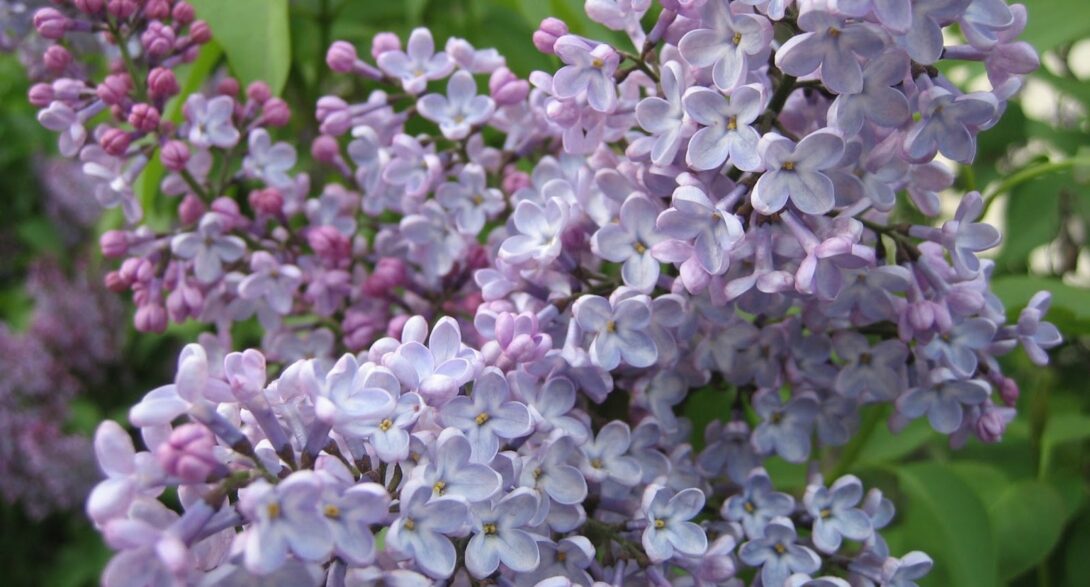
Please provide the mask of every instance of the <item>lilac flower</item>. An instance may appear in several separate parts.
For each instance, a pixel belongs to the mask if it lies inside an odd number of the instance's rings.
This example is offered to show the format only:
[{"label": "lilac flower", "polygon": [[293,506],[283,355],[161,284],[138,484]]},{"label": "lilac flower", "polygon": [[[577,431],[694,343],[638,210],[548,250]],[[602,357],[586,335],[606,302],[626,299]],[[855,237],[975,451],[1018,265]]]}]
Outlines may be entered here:
[{"label": "lilac flower", "polygon": [[976,276],[980,269],[980,262],[974,253],[992,248],[999,244],[1001,236],[998,230],[992,225],[976,221],[983,212],[984,204],[979,192],[969,192],[960,202],[953,219],[945,222],[940,230],[923,226],[910,228],[910,235],[929,239],[943,244],[950,252],[954,267],[960,277],[964,279],[970,279]]},{"label": "lilac flower", "polygon": [[815,552],[808,547],[796,544],[797,536],[794,525],[789,518],[779,517],[770,521],[765,527],[763,537],[744,543],[739,550],[739,558],[747,565],[761,568],[760,577],[764,585],[782,585],[792,573],[799,572],[808,574],[816,572],[821,566],[821,560]]},{"label": "lilac flower", "polygon": [[472,447],[472,461],[484,463],[490,462],[500,448],[500,439],[509,440],[527,435],[532,431],[529,412],[524,404],[509,400],[509,388],[506,380],[498,369],[489,366],[475,381],[471,397],[461,396],[455,397],[442,408],[439,415],[443,423],[463,431],[466,435]]},{"label": "lilac flower", "polygon": [[428,81],[445,78],[453,70],[454,64],[445,52],[435,52],[434,40],[430,31],[425,28],[416,28],[411,32],[407,46],[407,53],[397,50],[387,51],[378,56],[377,63],[382,70],[389,75],[401,80],[404,90],[411,94],[418,94],[424,90]]},{"label": "lilac flower", "polygon": [[700,187],[691,185],[681,185],[673,192],[672,207],[659,215],[656,225],[665,236],[681,240],[692,240],[694,254],[701,267],[710,274],[718,274],[730,267],[727,253],[742,239],[744,232],[737,216],[726,210],[733,205],[729,197],[714,204]]},{"label": "lilac flower", "polygon": [[248,142],[249,149],[243,163],[243,169],[249,176],[263,180],[269,185],[275,187],[283,187],[290,186],[293,182],[287,172],[296,164],[296,152],[294,147],[285,142],[272,143],[267,131],[261,127],[250,132]]},{"label": "lilac flower", "polygon": [[247,569],[256,574],[268,574],[283,565],[289,552],[304,560],[316,562],[324,560],[333,550],[333,534],[317,509],[323,484],[317,474],[310,471],[298,471],[275,486],[263,480],[254,481],[239,493],[239,509],[253,524],[248,531],[244,554],[244,559]]},{"label": "lilac flower", "polygon": [[835,200],[832,182],[824,172],[835,166],[844,154],[844,142],[838,134],[828,129],[822,129],[806,136],[796,146],[791,140],[773,133],[761,137],[760,146],[761,154],[767,168],[754,186],[751,198],[754,208],[762,214],[769,215],[777,212],[783,208],[789,199],[804,214],[823,214],[834,208]]},{"label": "lilac flower", "polygon": [[526,573],[534,570],[541,560],[537,540],[525,529],[538,508],[537,499],[532,491],[526,488],[517,488],[492,505],[485,502],[476,505],[472,508],[474,532],[465,549],[465,566],[473,576],[483,580],[497,570],[501,562],[508,568],[517,573]]},{"label": "lilac flower", "polygon": [[804,506],[814,520],[812,539],[816,547],[823,552],[832,553],[838,550],[844,537],[861,542],[870,537],[873,532],[869,518],[864,511],[856,507],[863,495],[862,485],[859,479],[849,474],[839,479],[828,488],[820,485],[809,485],[804,498]]},{"label": "lilac flower", "polygon": [[639,464],[632,456],[627,456],[631,442],[631,432],[627,424],[619,421],[612,421],[601,428],[596,438],[582,445],[581,448],[585,456],[581,469],[587,480],[601,483],[608,479],[625,486],[635,486],[641,479],[641,469]]},{"label": "lilac flower", "polygon": [[[360,366],[352,354],[344,354],[325,375],[324,380],[319,382],[314,371],[315,363],[300,363],[300,382],[312,388],[315,415],[339,433],[346,435],[365,437],[373,433],[383,420],[396,410],[399,396],[399,383],[393,373],[384,368],[369,364]],[[291,378],[286,370],[284,377]]]},{"label": "lilac flower", "polygon": [[792,37],[776,51],[775,64],[786,73],[795,76],[806,76],[821,67],[820,76],[825,85],[836,94],[857,94],[863,90],[863,71],[856,56],[869,56],[879,53],[883,46],[882,40],[866,23],[846,23],[843,19],[818,7],[802,12],[798,20],[800,28],[806,32]]},{"label": "lilac flower", "polygon": [[660,562],[672,559],[676,552],[686,556],[695,557],[703,554],[707,548],[707,537],[703,529],[698,525],[689,521],[702,511],[705,501],[705,496],[701,490],[691,487],[676,493],[668,488],[651,483],[643,493],[641,509],[648,522],[641,539],[645,551],[652,562]]},{"label": "lilac flower", "polygon": [[435,580],[449,577],[455,570],[457,553],[448,536],[459,534],[468,522],[468,511],[465,502],[454,498],[444,497],[431,499],[431,487],[417,486],[407,496],[403,494],[398,518],[390,526],[385,540],[389,547],[415,561],[419,568]]},{"label": "lilac flower", "polygon": [[1014,16],[1010,7],[1003,0],[972,0],[960,16],[959,23],[962,32],[970,44],[977,48],[986,49],[994,47],[999,40],[999,35],[1014,23]]},{"label": "lilac flower", "polygon": [[290,312],[295,292],[304,278],[297,266],[279,263],[270,253],[263,251],[257,251],[251,257],[250,264],[252,272],[239,285],[239,294],[243,299],[254,300],[262,299],[278,314],[285,315]]},{"label": "lilac flower", "polygon": [[759,539],[765,535],[765,528],[772,519],[782,516],[789,516],[794,512],[795,500],[790,495],[774,491],[767,473],[762,467],[751,471],[742,486],[742,493],[730,497],[723,504],[721,514],[727,520],[741,523],[746,535],[752,539]]},{"label": "lilac flower", "polygon": [[581,442],[590,435],[587,426],[572,413],[576,402],[576,389],[571,380],[561,376],[550,376],[544,382],[524,371],[520,370],[507,375],[512,390],[518,399],[527,405],[536,431],[549,433],[553,430],[560,430]]},{"label": "lilac flower", "polygon": [[390,498],[385,489],[377,483],[363,483],[346,488],[341,492],[327,488],[323,496],[320,510],[330,528],[334,546],[333,553],[341,559],[354,565],[367,565],[375,558],[375,540],[369,525],[384,522],[387,518]]},{"label": "lilac flower", "polygon": [[458,230],[464,234],[473,235],[480,233],[485,224],[486,219],[493,217],[504,209],[505,201],[503,193],[499,189],[486,187],[486,174],[483,168],[473,162],[465,166],[458,176],[458,182],[448,182],[440,185],[436,191],[436,199],[447,211],[452,213]]},{"label": "lilac flower", "polygon": [[423,466],[414,469],[414,480],[431,487],[436,497],[451,496],[461,497],[472,503],[485,501],[494,495],[500,488],[502,481],[501,476],[489,466],[471,461],[472,446],[461,432],[453,428],[446,428],[439,436],[436,442],[435,459]]},{"label": "lilac flower", "polygon": [[1041,320],[1050,308],[1051,293],[1043,291],[1035,294],[1029,301],[1020,314],[1016,328],[1017,337],[1032,362],[1040,367],[1048,364],[1048,357],[1044,350],[1057,346],[1062,343],[1062,336],[1056,326],[1051,323]]},{"label": "lilac flower", "polygon": [[471,73],[463,70],[455,73],[449,80],[446,97],[438,94],[429,94],[419,99],[417,105],[422,116],[438,124],[444,137],[451,140],[460,140],[466,138],[474,127],[482,124],[490,117],[495,108],[495,104],[489,96],[476,94],[476,84]]},{"label": "lilac flower", "polygon": [[760,136],[752,125],[764,110],[763,92],[755,85],[737,87],[728,98],[716,91],[700,88],[687,93],[684,99],[685,110],[702,128],[695,133],[690,141],[686,155],[686,161],[694,170],[715,170],[725,163],[744,171],[757,171],[761,166],[761,159],[758,150]]},{"label": "lilac flower", "polygon": [[912,7],[909,0],[838,0],[836,6],[837,11],[856,18],[867,16],[872,10],[874,15],[883,26],[892,32],[900,34],[906,33],[912,23]]},{"label": "lilac flower", "polygon": [[731,421],[721,425],[717,421],[705,429],[706,447],[697,459],[699,469],[711,476],[721,475],[724,469],[731,480],[740,485],[745,482],[750,471],[758,465],[758,459],[750,442],[751,432],[748,426],[743,421]]},{"label": "lilac flower", "polygon": [[430,336],[428,347],[411,339],[383,359],[383,364],[392,370],[404,388],[420,392],[425,399],[438,404],[445,403],[457,393],[458,389],[472,378],[475,366],[466,357],[460,356],[462,350],[461,335],[456,321],[446,316],[437,323]]},{"label": "lilac flower", "polygon": [[74,157],[80,150],[86,140],[87,132],[84,126],[85,118],[61,101],[52,101],[48,107],[39,111],[37,118],[40,124],[47,129],[54,132],[60,133],[58,147],[60,154],[65,157]]},{"label": "lilac flower", "polygon": [[432,184],[439,177],[441,166],[438,157],[424,148],[419,141],[408,135],[400,134],[394,137],[390,146],[391,160],[384,166],[381,177],[384,181],[394,186],[404,187],[404,195],[410,198],[419,198],[427,192]]},{"label": "lilac flower", "polygon": [[941,360],[943,364],[951,369],[954,374],[962,378],[971,376],[976,370],[978,363],[977,352],[986,349],[991,343],[997,331],[996,324],[985,318],[972,318],[955,326],[950,332],[933,338],[923,349],[923,354],[928,358],[936,361]]},{"label": "lilac flower", "polygon": [[912,3],[911,25],[906,35],[898,40],[906,49],[913,60],[925,65],[934,64],[941,56],[944,45],[942,27],[951,22],[961,15],[971,0],[920,0]]},{"label": "lilac flower", "polygon": [[864,336],[857,333],[845,332],[837,335],[834,344],[837,356],[844,360],[845,364],[838,373],[835,384],[836,391],[844,396],[853,398],[863,396],[891,402],[899,394],[903,387],[903,378],[901,374],[908,356],[908,350],[903,343],[897,340],[884,340],[871,347]]},{"label": "lilac flower", "polygon": [[920,386],[910,389],[896,400],[896,407],[900,413],[909,418],[916,418],[926,414],[932,427],[937,431],[944,434],[951,434],[961,426],[965,408],[982,404],[990,395],[991,391],[988,383],[979,379],[959,380],[949,369],[939,368],[932,371],[927,382]]},{"label": "lilac flower", "polygon": [[582,38],[571,35],[566,35],[559,38],[554,45],[554,51],[566,65],[556,72],[553,78],[552,87],[554,95],[561,99],[575,98],[585,93],[587,101],[594,110],[605,113],[613,112],[617,103],[617,89],[612,77],[620,61],[620,55],[608,44],[592,44]]},{"label": "lilac flower", "polygon": [[710,0],[705,4],[702,23],[711,27],[693,30],[685,34],[678,44],[682,57],[694,67],[711,67],[714,84],[721,90],[730,91],[743,83],[752,63],[764,63],[772,37],[772,28],[768,19],[757,15],[744,13],[734,14],[726,0]]},{"label": "lilac flower", "polygon": [[165,481],[165,474],[152,454],[145,452],[137,453],[128,433],[112,420],[105,420],[97,427],[94,438],[94,450],[99,466],[106,478],[95,486],[88,497],[86,506],[87,514],[99,526],[114,518],[123,518],[131,505],[142,497],[153,498],[159,494]]},{"label": "lilac flower", "polygon": [[143,214],[141,206],[134,193],[133,184],[146,165],[148,159],[137,155],[127,167],[124,160],[110,155],[97,145],[89,145],[80,150],[80,159],[83,163],[81,170],[93,182],[95,199],[104,207],[109,208],[121,206],[127,221],[134,223],[139,221]]},{"label": "lilac flower", "polygon": [[919,98],[921,118],[904,137],[903,151],[911,162],[925,162],[933,158],[937,152],[956,161],[967,164],[972,162],[976,149],[975,132],[993,119],[997,110],[997,101],[994,95],[986,92],[975,92],[970,94],[956,95],[941,87],[934,86],[921,93]]},{"label": "lilac flower", "polygon": [[869,61],[862,71],[863,84],[860,93],[839,95],[830,108],[828,118],[836,123],[837,128],[849,136],[857,134],[862,128],[865,119],[879,126],[889,128],[897,127],[909,119],[910,113],[908,101],[903,93],[891,87],[901,83],[909,69],[909,61],[906,54],[899,50],[890,50]]},{"label": "lilac flower", "polygon": [[491,73],[505,65],[505,58],[495,49],[476,49],[465,39],[450,37],[445,44],[445,52],[459,67],[473,74]]},{"label": "lilac flower", "polygon": [[810,435],[813,421],[816,416],[817,402],[813,396],[805,393],[799,394],[784,405],[776,390],[763,390],[753,396],[753,408],[764,420],[754,431],[752,442],[758,453],[765,454],[775,453],[790,462],[803,462],[810,453]]},{"label": "lilac flower", "polygon": [[232,119],[235,105],[234,99],[229,96],[219,96],[209,99],[198,92],[190,95],[185,104],[184,111],[189,124],[188,139],[193,145],[202,148],[217,147],[223,149],[234,147],[240,139],[240,133],[233,125]]},{"label": "lilac flower", "polygon": [[499,250],[499,257],[510,264],[519,265],[532,261],[539,265],[547,265],[559,256],[562,248],[561,233],[568,223],[569,205],[560,199],[552,198],[547,201],[544,208],[528,200],[520,201],[511,218],[518,233],[505,239]]},{"label": "lilac flower", "polygon": [[624,299],[614,306],[607,300],[599,296],[587,295],[576,300],[573,309],[575,322],[582,331],[595,334],[590,346],[591,361],[606,370],[615,369],[622,361],[634,367],[647,367],[653,364],[658,356],[654,340],[644,332],[651,320],[651,311],[649,301],[644,295]]},{"label": "lilac flower", "polygon": [[613,262],[622,263],[622,277],[626,285],[646,293],[653,290],[659,276],[659,262],[651,256],[651,248],[663,239],[662,235],[656,230],[656,219],[661,209],[650,200],[639,194],[633,194],[626,199],[621,207],[619,224],[608,224],[599,229],[592,238],[592,248],[600,257]]},{"label": "lilac flower", "polygon": [[661,71],[662,96],[650,96],[640,101],[636,108],[636,117],[641,127],[652,135],[654,142],[650,152],[651,160],[657,165],[667,165],[673,161],[679,149],[685,128],[684,119],[685,112],[682,105],[682,98],[686,88],[685,73],[679,63],[671,61],[664,64]]},{"label": "lilac flower", "polygon": [[912,551],[899,558],[890,558],[883,566],[883,573],[882,584],[892,587],[917,587],[916,580],[922,578],[929,573],[933,565],[932,559],[924,553],[919,551]]},{"label": "lilac flower", "polygon": [[550,499],[556,503],[568,505],[580,503],[587,496],[587,484],[579,469],[568,463],[577,450],[571,437],[563,436],[544,447],[524,464],[520,476],[519,485],[534,489],[542,499],[541,506],[547,506]]},{"label": "lilac flower", "polygon": [[220,216],[214,213],[208,213],[203,216],[196,232],[181,233],[171,239],[171,250],[177,257],[194,261],[194,274],[199,281],[206,284],[216,281],[222,274],[222,264],[237,261],[243,256],[246,250],[245,242],[237,236],[224,234],[223,223]]}]

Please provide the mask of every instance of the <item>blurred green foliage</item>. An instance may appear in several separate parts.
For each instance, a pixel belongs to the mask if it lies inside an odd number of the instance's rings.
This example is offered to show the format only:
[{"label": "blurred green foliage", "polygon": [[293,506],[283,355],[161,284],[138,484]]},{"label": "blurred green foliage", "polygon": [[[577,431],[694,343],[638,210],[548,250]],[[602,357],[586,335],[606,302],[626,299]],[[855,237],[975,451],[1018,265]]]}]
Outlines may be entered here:
[{"label": "blurred green foliage", "polygon": [[[972,440],[962,450],[953,450],[921,420],[895,435],[885,425],[888,407],[864,412],[859,438],[843,450],[829,450],[820,458],[826,475],[854,472],[885,491],[898,505],[898,517],[885,533],[895,554],[924,549],[936,559],[936,568],[926,585],[989,586],[993,585],[1090,586],[1090,484],[1090,400],[1086,366],[1090,363],[1090,278],[1078,271],[1081,258],[1087,264],[1090,162],[1090,83],[1074,74],[1071,58],[1077,42],[1090,37],[1085,0],[1027,0],[1030,22],[1023,37],[1048,56],[1032,82],[1052,89],[1051,117],[1027,116],[1041,105],[1012,102],[1000,124],[980,136],[977,162],[959,170],[958,190],[978,189],[1004,206],[1005,240],[997,255],[994,288],[1016,319],[1018,310],[1039,288],[1054,291],[1052,318],[1068,338],[1047,370],[1032,366],[1020,350],[1005,359],[1004,368],[1022,386],[1019,415],[1002,443],[988,446]],[[534,51],[529,39],[539,20],[551,14],[567,21],[573,32],[618,41],[620,37],[583,17],[581,0],[190,0],[213,26],[216,41],[179,75],[185,94],[200,87],[225,63],[240,80],[266,79],[297,109],[291,132],[305,146],[315,131],[311,108],[322,93],[363,96],[363,82],[329,74],[323,56],[332,40],[350,41],[366,56],[374,33],[393,30],[404,38],[415,26],[430,26],[438,42],[452,35],[465,38],[478,47],[497,47],[517,74],[556,67],[554,59]],[[12,55],[0,55],[0,175],[3,179],[0,224],[0,319],[18,329],[33,305],[21,288],[28,262],[37,256],[65,254],[41,205],[41,191],[33,171],[33,155],[52,150],[52,139],[39,128],[25,99],[27,84],[21,65]],[[0,507],[0,564],[6,569],[4,585],[93,585],[108,554],[80,512],[32,523],[11,507]],[[122,407],[167,377],[179,342],[196,337],[194,330],[182,328],[165,335],[130,337],[129,358],[145,367],[120,390],[94,397],[73,409],[74,426],[89,432],[101,417],[123,418]],[[731,398],[700,389],[687,405],[698,431],[715,415],[728,412]],[[156,162],[137,185],[153,224],[169,219],[169,205],[154,197],[163,169]],[[798,491],[805,482],[805,469],[773,461],[769,466],[778,484]],[[951,77],[968,82],[984,73],[979,64],[946,68]],[[165,115],[177,120],[177,100]],[[103,226],[119,220],[108,214]]]}]

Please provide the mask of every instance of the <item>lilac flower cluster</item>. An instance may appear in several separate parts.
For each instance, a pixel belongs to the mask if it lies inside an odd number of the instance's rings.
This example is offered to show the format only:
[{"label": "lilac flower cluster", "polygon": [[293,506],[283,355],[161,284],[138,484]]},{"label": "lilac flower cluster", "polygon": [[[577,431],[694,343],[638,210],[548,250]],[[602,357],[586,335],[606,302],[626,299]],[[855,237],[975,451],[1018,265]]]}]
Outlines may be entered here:
[{"label": "lilac flower cluster", "polygon": [[[193,318],[216,328],[182,352],[175,382],[152,391],[129,413],[148,450],[139,452],[119,424],[104,422],[94,443],[106,478],[91,495],[87,510],[117,554],[103,577],[106,585],[279,582],[342,585],[489,581],[506,585],[735,584],[756,573],[763,585],[913,584],[932,564],[922,552],[894,556],[878,532],[893,518],[893,504],[851,475],[827,482],[815,473],[802,497],[777,492],[761,464],[772,457],[805,464],[820,446],[846,444],[865,405],[892,405],[894,428],[921,417],[954,442],[1000,440],[1019,392],[995,359],[1020,345],[1042,365],[1060,333],[1043,319],[1050,297],[1039,293],[1014,325],[988,286],[992,264],[976,255],[1000,242],[999,231],[981,221],[981,195],[965,194],[954,218],[936,226],[891,221],[899,202],[933,218],[954,174],[937,156],[968,164],[977,134],[993,125],[1038,58],[1018,37],[1026,9],[996,0],[664,0],[648,31],[642,24],[651,0],[587,0],[589,17],[631,38],[635,52],[574,34],[558,19],[543,20],[532,43],[563,63],[558,71],[517,78],[497,52],[450,38],[440,51],[429,30],[376,35],[367,60],[348,42],[335,42],[326,54],[329,68],[377,88],[357,103],[331,95],[320,98],[311,156],[338,176],[321,187],[296,168],[298,149],[273,137],[291,112],[265,85],[220,81],[213,93],[185,96],[181,125],[160,117],[179,89],[171,67],[193,58],[211,33],[184,0],[79,0],[35,13],[35,27],[60,48],[71,34],[108,30],[122,54],[112,73],[99,82],[60,77],[30,90],[42,124],[58,133],[61,154],[80,158],[102,205],[122,207],[131,226],[102,235],[103,253],[122,262],[106,281],[114,291],[132,290],[138,329],[152,332]],[[179,199],[177,224],[166,230],[143,224],[132,182],[155,156],[169,172],[160,190]],[[695,451],[683,408],[697,387],[723,393],[734,405],[703,433],[706,447]],[[938,72],[939,60],[984,61],[993,89],[965,94]],[[231,326],[255,316],[265,330],[261,350],[232,351]],[[184,511],[170,511],[155,498],[175,486]],[[434,134],[409,135],[409,122],[435,129]],[[282,367],[270,382],[268,362]]]}]

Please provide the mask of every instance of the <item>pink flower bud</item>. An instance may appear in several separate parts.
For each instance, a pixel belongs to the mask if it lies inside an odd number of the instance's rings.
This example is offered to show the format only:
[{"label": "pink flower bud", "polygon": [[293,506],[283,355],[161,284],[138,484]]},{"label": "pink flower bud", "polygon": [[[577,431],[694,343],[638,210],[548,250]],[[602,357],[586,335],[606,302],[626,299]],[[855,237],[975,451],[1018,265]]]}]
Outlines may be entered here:
[{"label": "pink flower bud", "polygon": [[248,199],[251,206],[258,214],[270,216],[277,216],[281,213],[284,201],[283,197],[279,190],[271,187],[250,192]]},{"label": "pink flower bud", "polygon": [[168,475],[176,477],[184,484],[194,484],[214,481],[228,474],[228,468],[216,459],[214,453],[215,439],[210,430],[202,424],[188,423],[180,426],[172,431],[168,440],[157,447],[155,453],[157,460]]},{"label": "pink flower bud", "polygon": [[1009,406],[1015,406],[1020,395],[1020,390],[1018,384],[1012,379],[1008,377],[1004,377],[1003,381],[999,386],[999,391],[1001,399]]},{"label": "pink flower bud", "polygon": [[247,218],[241,214],[238,203],[230,197],[222,196],[214,200],[211,205],[211,209],[218,214],[223,222],[224,230],[232,230],[238,227],[244,227],[247,223]]},{"label": "pink flower bud", "polygon": [[387,326],[387,335],[396,338],[400,338],[405,325],[411,316],[403,315],[399,315],[390,319]]},{"label": "pink flower bud", "polygon": [[283,127],[289,123],[291,116],[291,112],[287,102],[280,98],[271,98],[263,104],[261,120],[264,124],[274,127]]},{"label": "pink flower bud", "polygon": [[324,259],[335,262],[347,258],[351,252],[351,241],[332,226],[319,226],[308,231],[307,236],[308,243],[315,253]]},{"label": "pink flower bud", "polygon": [[165,168],[171,171],[178,172],[182,171],[187,165],[190,155],[188,147],[183,141],[173,140],[166,143],[162,148],[160,154],[160,158]]},{"label": "pink flower bud", "polygon": [[96,93],[101,100],[109,105],[120,105],[125,101],[132,89],[131,79],[126,73],[108,75],[96,88]]},{"label": "pink flower bud", "polygon": [[109,128],[99,138],[99,143],[103,150],[112,156],[119,157],[123,156],[131,143],[131,138],[127,132],[117,128]]},{"label": "pink flower bud", "polygon": [[193,22],[195,15],[195,11],[190,3],[182,1],[177,1],[174,5],[171,14],[172,19],[176,24],[185,25]]},{"label": "pink flower bud", "polygon": [[74,0],[74,3],[77,9],[86,14],[95,14],[101,11],[105,5],[105,0]]},{"label": "pink flower bud", "polygon": [[320,135],[312,141],[311,150],[312,157],[317,161],[324,164],[331,165],[335,164],[340,157],[340,148],[335,138],[328,135]]},{"label": "pink flower bud", "polygon": [[391,32],[382,32],[375,35],[372,41],[371,56],[377,60],[380,55],[389,51],[397,51],[401,49],[401,42],[397,35]]},{"label": "pink flower bud", "polygon": [[407,277],[407,270],[403,261],[395,257],[383,257],[377,263],[372,273],[364,283],[363,288],[364,293],[376,297],[383,297],[390,294],[392,290],[405,284]]},{"label": "pink flower bud", "polygon": [[189,225],[197,223],[206,211],[206,205],[195,195],[191,193],[185,196],[179,204],[178,209],[179,220],[184,224]]},{"label": "pink flower bud", "polygon": [[111,271],[104,277],[104,286],[110,291],[114,293],[122,293],[128,290],[131,284],[130,282],[124,279],[119,271]]},{"label": "pink flower bud", "polygon": [[138,281],[143,281],[142,277],[149,272],[148,269],[151,269],[150,273],[154,272],[149,263],[145,259],[137,257],[133,257],[123,261],[119,269],[119,273],[120,277],[130,284],[134,283]]},{"label": "pink flower bud", "polygon": [[200,45],[208,43],[212,38],[212,32],[210,27],[204,20],[197,20],[190,25],[189,32],[189,37],[192,43]]},{"label": "pink flower bud", "polygon": [[103,255],[108,258],[119,258],[125,255],[128,249],[128,238],[125,232],[117,230],[109,230],[102,235],[99,240],[100,247]]},{"label": "pink flower bud", "polygon": [[133,15],[139,7],[136,0],[109,0],[107,7],[107,11],[113,16],[119,19],[127,19]]},{"label": "pink flower bud", "polygon": [[68,50],[59,45],[53,45],[46,50],[43,57],[43,61],[47,69],[55,73],[59,73],[64,71],[72,61],[72,57]]},{"label": "pink flower bud", "polygon": [[268,84],[263,81],[255,81],[248,86],[247,91],[247,97],[257,103],[262,104],[269,100],[272,96],[271,90]]},{"label": "pink flower bud", "polygon": [[72,25],[71,20],[59,11],[53,8],[46,7],[39,10],[33,15],[33,24],[40,35],[47,39],[56,40],[62,38]]},{"label": "pink flower bud", "polygon": [[235,78],[229,77],[225,77],[218,82],[216,86],[216,93],[219,95],[234,97],[238,95],[240,91],[240,84]]},{"label": "pink flower bud", "polygon": [[147,55],[153,59],[159,59],[167,55],[173,49],[176,38],[174,29],[157,21],[152,21],[141,36],[140,39]]},{"label": "pink flower bud", "polygon": [[150,20],[164,20],[171,16],[171,8],[169,0],[147,0],[145,4],[143,16]]},{"label": "pink flower bud", "polygon": [[134,324],[136,329],[141,332],[148,332],[161,333],[166,329],[167,323],[167,315],[164,307],[157,303],[148,303],[140,306],[137,310],[134,319]]},{"label": "pink flower bud", "polygon": [[522,188],[530,186],[530,178],[529,174],[512,167],[510,171],[505,174],[502,180],[502,190],[508,194],[512,194]]},{"label": "pink flower bud", "polygon": [[538,30],[533,33],[532,40],[536,48],[543,53],[548,54],[554,54],[554,46],[557,39],[569,33],[567,25],[561,20],[551,17],[546,17],[540,24]]},{"label": "pink flower bud", "polygon": [[133,127],[142,132],[149,133],[153,132],[158,128],[160,121],[160,115],[157,109],[148,104],[141,103],[133,106],[130,112],[128,120]]},{"label": "pink flower bud", "polygon": [[176,95],[179,91],[179,86],[174,73],[169,69],[162,67],[158,67],[149,71],[148,78],[148,86],[150,94],[154,98],[168,98]]},{"label": "pink flower bud", "polygon": [[492,73],[489,80],[489,88],[491,96],[498,106],[505,106],[524,101],[529,92],[530,88],[528,81],[520,79],[506,67],[501,67]]},{"label": "pink flower bud", "polygon": [[50,84],[42,83],[32,85],[28,92],[28,99],[31,104],[36,107],[41,108],[47,107],[55,98],[53,88]]},{"label": "pink flower bud", "polygon": [[336,41],[329,48],[326,55],[326,64],[334,71],[340,73],[351,73],[358,58],[356,48],[349,43],[344,41]]}]

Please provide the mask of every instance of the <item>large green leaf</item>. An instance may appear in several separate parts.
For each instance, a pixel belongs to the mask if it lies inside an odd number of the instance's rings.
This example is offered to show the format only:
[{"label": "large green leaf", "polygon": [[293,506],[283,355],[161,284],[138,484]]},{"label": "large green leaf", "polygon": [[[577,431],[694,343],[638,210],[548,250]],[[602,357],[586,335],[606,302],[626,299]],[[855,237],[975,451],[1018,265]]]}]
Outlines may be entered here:
[{"label": "large green leaf", "polygon": [[1054,488],[1047,484],[1034,480],[1023,480],[1007,487],[992,506],[989,511],[997,539],[1001,577],[1006,580],[1012,579],[1035,566],[1046,558],[1061,536],[1065,521],[1064,502]]},{"label": "large green leaf", "polygon": [[1054,453],[1059,446],[1066,443],[1085,440],[1090,438],[1090,417],[1076,413],[1052,413],[1049,418],[1041,436],[1041,449],[1040,472],[1043,477],[1053,468]]},{"label": "large green leaf", "polygon": [[858,460],[862,464],[892,463],[901,459],[920,449],[931,439],[937,437],[926,418],[921,418],[912,421],[903,429],[896,433],[891,432],[887,426],[881,425],[876,429],[861,449]]},{"label": "large green leaf", "polygon": [[1022,0],[1028,9],[1028,22],[1021,38],[1033,44],[1036,49],[1041,52],[1052,49],[1061,44],[1090,35],[1090,19],[1085,18],[1087,6],[1085,0]]},{"label": "large green leaf", "polygon": [[898,476],[901,488],[908,498],[901,513],[904,524],[906,545],[927,550],[934,558],[936,563],[933,573],[922,583],[932,585],[956,585],[960,587],[993,587],[999,583],[996,541],[987,511],[980,498],[958,475],[943,464],[935,463],[920,463],[895,467],[890,470]]},{"label": "large green leaf", "polygon": [[287,0],[191,0],[198,16],[210,25],[214,39],[220,44],[227,56],[233,71],[244,85],[260,80],[268,83],[273,92],[279,94],[287,79],[291,61],[291,48]]}]

